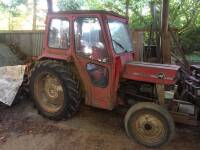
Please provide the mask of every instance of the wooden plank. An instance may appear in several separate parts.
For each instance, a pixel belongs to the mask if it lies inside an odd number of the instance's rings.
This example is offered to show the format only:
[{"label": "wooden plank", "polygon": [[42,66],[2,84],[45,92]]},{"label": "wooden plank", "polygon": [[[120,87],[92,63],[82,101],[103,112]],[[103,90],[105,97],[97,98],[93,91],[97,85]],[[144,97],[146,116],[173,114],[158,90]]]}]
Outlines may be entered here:
[{"label": "wooden plank", "polygon": [[143,42],[144,38],[143,31],[135,31],[131,34],[133,34],[133,47],[135,51],[135,53],[134,60],[137,61],[143,61]]}]

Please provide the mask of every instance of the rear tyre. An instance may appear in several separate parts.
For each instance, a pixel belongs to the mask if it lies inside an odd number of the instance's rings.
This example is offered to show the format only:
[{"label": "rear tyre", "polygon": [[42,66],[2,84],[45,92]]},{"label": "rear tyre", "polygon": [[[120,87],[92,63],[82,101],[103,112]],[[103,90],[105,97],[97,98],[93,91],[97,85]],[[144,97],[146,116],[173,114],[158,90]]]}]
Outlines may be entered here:
[{"label": "rear tyre", "polygon": [[78,81],[75,76],[72,72],[69,65],[64,65],[56,61],[47,60],[45,61],[41,61],[37,62],[35,66],[32,70],[31,72],[30,83],[30,93],[36,107],[41,115],[50,119],[57,120],[66,119],[72,117],[79,109],[80,104],[81,100],[80,95],[80,86]]},{"label": "rear tyre", "polygon": [[165,109],[158,105],[153,103],[145,102],[141,102],[131,107],[128,111],[125,117],[125,128],[127,133],[129,137],[140,144],[141,144],[147,147],[158,147],[169,142],[172,138],[174,134],[175,126],[174,127],[174,122],[170,114]]}]

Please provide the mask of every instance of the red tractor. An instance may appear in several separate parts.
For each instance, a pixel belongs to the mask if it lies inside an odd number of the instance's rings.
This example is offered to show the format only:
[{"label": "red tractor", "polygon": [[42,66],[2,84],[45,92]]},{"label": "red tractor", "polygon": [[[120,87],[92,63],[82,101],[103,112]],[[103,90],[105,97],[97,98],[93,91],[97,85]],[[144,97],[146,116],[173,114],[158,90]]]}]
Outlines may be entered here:
[{"label": "red tractor", "polygon": [[47,14],[46,27],[44,41],[44,50],[42,54],[36,62],[30,73],[30,87],[31,95],[40,114],[50,119],[58,120],[72,117],[80,109],[81,100],[85,99],[85,104],[95,107],[111,110],[121,105],[125,107],[130,108],[127,113],[124,120],[126,132],[130,138],[148,147],[158,147],[170,141],[174,133],[175,128],[172,116],[168,110],[173,102],[174,96],[177,90],[176,84],[180,76],[179,71],[180,67],[175,65],[155,64],[151,63],[137,62],[133,62],[134,54],[134,49],[132,43],[132,39],[129,31],[127,18],[112,12],[102,11],[70,11],[68,12],[51,12]]}]

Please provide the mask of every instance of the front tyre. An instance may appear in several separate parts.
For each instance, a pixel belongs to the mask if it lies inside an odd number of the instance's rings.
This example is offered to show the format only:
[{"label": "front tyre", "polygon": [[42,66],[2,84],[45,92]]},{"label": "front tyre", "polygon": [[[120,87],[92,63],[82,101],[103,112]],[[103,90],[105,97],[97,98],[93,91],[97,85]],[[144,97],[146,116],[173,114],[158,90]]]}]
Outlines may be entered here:
[{"label": "front tyre", "polygon": [[130,138],[143,145],[147,147],[158,147],[164,144],[169,142],[172,138],[175,129],[174,122],[170,114],[165,109],[158,105],[153,103],[145,102],[141,102],[131,107],[128,111],[125,117],[125,128],[127,133]]},{"label": "front tyre", "polygon": [[79,110],[80,102],[80,90],[79,83],[75,76],[70,69],[69,65],[64,66],[64,65],[56,61],[47,60],[45,61],[41,61],[37,62],[31,72],[30,83],[30,93],[36,107],[41,115],[50,119],[56,120],[60,120],[64,118],[69,118],[73,115]]}]

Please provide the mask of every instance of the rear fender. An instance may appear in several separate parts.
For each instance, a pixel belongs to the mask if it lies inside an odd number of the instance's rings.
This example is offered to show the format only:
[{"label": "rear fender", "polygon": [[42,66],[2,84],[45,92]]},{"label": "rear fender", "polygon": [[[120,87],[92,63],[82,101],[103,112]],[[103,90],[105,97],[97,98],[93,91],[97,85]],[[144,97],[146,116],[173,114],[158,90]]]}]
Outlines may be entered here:
[{"label": "rear fender", "polygon": [[45,59],[57,60],[70,61],[72,60],[72,58],[68,56],[57,55],[53,54],[54,55],[50,54],[44,54],[46,55],[42,55],[38,57],[38,60],[47,60]]}]

